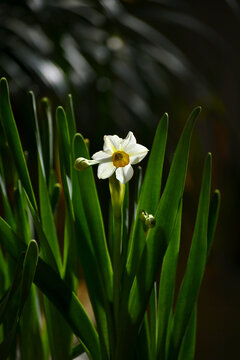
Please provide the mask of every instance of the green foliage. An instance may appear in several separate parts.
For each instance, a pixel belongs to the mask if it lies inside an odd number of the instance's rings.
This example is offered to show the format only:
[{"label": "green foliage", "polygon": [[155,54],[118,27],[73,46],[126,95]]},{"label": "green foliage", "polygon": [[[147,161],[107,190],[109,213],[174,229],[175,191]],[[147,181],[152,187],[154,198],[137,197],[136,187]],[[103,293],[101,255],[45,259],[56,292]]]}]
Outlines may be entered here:
[{"label": "green foliage", "polygon": [[[81,134],[77,134],[71,96],[65,112],[61,106],[56,111],[56,138],[53,138],[52,118],[49,101],[45,98],[41,103],[43,122],[42,132],[40,131],[34,94],[30,93],[32,109],[32,126],[36,144],[37,187],[31,179],[11,107],[6,79],[2,79],[0,85],[0,111],[1,127],[5,130],[1,134],[0,186],[4,215],[0,219],[0,271],[1,285],[0,317],[1,331],[0,359],[15,358],[18,350],[26,360],[30,359],[38,348],[38,359],[72,359],[85,352],[91,360],[146,359],[181,360],[194,358],[196,327],[197,299],[218,217],[220,198],[219,192],[215,191],[210,207],[211,165],[211,154],[206,156],[197,214],[187,266],[179,293],[175,295],[175,283],[180,244],[184,190],[192,131],[200,108],[193,110],[180,137],[165,185],[162,190],[162,176],[167,138],[168,116],[164,114],[157,129],[144,178],[139,175],[135,200],[132,224],[128,224],[131,205],[130,187],[126,186],[125,193],[114,183],[110,183],[111,192],[116,191],[110,209],[109,224],[109,234],[107,238],[92,167],[78,173],[74,168],[74,162],[77,157],[89,158],[87,143]],[[79,266],[82,270],[87,287],[95,319],[96,327],[78,298]],[[6,152],[13,160],[13,166],[9,169],[12,181],[9,187],[5,163]],[[121,191],[121,203],[117,202],[118,191]],[[73,334],[80,341],[73,345]],[[176,307],[172,307],[176,295]],[[41,325],[46,322],[46,329]],[[39,301],[42,308],[39,312]]]}]

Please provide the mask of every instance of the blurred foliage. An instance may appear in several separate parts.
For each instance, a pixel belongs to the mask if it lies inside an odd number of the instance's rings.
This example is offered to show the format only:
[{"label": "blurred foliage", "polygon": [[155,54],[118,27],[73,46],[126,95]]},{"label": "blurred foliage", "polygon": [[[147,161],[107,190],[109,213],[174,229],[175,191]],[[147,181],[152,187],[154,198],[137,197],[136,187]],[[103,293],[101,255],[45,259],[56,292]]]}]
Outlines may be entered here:
[{"label": "blurred foliage", "polygon": [[[233,39],[237,10],[231,11],[235,1],[217,1],[217,9],[214,3],[202,5],[199,1],[131,1],[103,0],[99,1],[84,0],[55,1],[49,0],[25,0],[20,1],[1,1],[0,12],[0,46],[1,50],[0,69],[1,74],[11,80],[10,85],[11,89],[19,94],[20,90],[32,89],[38,95],[63,100],[69,91],[77,98],[81,115],[81,128],[92,136],[89,121],[94,124],[94,131],[113,130],[113,121],[116,128],[135,128],[142,124],[142,134],[146,131],[159,114],[173,106],[177,109],[184,104],[188,107],[198,102],[207,102],[215,110],[222,106],[220,99],[221,95],[216,90],[219,84],[217,67],[221,67],[221,62],[230,61],[230,67],[235,60],[231,53],[233,43],[228,42],[230,37],[239,48],[237,33]],[[224,22],[228,24],[228,30],[223,26]],[[203,42],[205,49],[203,53]]]}]

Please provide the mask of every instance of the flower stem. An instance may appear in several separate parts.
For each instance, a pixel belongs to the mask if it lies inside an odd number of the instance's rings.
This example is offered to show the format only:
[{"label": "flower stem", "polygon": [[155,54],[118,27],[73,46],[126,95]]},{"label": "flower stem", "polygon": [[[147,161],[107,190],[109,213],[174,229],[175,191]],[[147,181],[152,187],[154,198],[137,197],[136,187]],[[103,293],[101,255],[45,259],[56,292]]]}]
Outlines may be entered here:
[{"label": "flower stem", "polygon": [[119,299],[121,287],[121,263],[122,245],[123,223],[123,204],[125,189],[125,185],[121,183],[116,179],[115,174],[109,178],[109,185],[111,196],[112,205],[113,213],[113,251],[112,255],[113,275],[113,305],[115,328],[115,343],[117,342],[119,330]]}]

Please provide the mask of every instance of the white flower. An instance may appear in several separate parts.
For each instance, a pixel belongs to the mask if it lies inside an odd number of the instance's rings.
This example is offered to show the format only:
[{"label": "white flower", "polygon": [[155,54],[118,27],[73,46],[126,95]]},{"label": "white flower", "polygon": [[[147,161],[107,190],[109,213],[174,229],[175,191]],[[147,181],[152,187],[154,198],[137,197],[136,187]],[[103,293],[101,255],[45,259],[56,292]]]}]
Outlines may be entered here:
[{"label": "white flower", "polygon": [[133,165],[141,161],[146,156],[148,152],[147,148],[137,143],[135,138],[132,132],[129,132],[126,138],[124,140],[116,135],[108,135],[104,136],[104,142],[103,151],[96,152],[92,157],[93,160],[99,163],[98,168],[98,178],[103,179],[109,178],[111,176],[116,172],[116,177],[120,182],[124,184],[132,178],[133,174],[133,170],[132,165]]}]

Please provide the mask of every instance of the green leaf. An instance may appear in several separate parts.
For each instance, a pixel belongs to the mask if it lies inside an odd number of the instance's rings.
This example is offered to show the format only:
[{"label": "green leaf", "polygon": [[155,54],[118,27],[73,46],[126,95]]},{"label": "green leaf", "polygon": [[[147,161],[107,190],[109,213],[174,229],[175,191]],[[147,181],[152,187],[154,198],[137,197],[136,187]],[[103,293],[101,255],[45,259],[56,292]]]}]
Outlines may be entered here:
[{"label": "green leaf", "polygon": [[[185,126],[177,147],[172,163],[164,190],[162,195],[155,215],[156,225],[148,232],[148,236],[142,254],[141,259],[136,276],[133,283],[129,297],[128,308],[129,318],[127,324],[122,325],[129,330],[125,333],[125,338],[129,339],[128,331],[133,338],[136,336],[136,329],[140,323],[147,305],[152,288],[158,272],[161,266],[164,255],[168,244],[170,240],[174,225],[176,220],[180,202],[183,194],[188,161],[190,142],[192,132],[195,121],[201,109],[196,107],[191,114]],[[121,342],[125,343],[124,338]],[[128,324],[132,324],[130,327]]]},{"label": "green leaf", "polygon": [[61,273],[62,269],[62,263],[57,234],[53,215],[50,201],[46,182],[44,178],[43,171],[40,161],[38,161],[39,181],[39,198],[40,204],[41,226],[43,231],[46,237],[47,242],[57,264],[58,269]]},{"label": "green leaf", "polygon": [[53,123],[51,110],[51,106],[48,98],[44,97],[41,101],[41,127],[42,151],[43,158],[46,177],[47,184],[49,184],[50,172],[53,166],[53,159],[54,153],[53,142],[54,144],[53,137]]},{"label": "green leaf", "polygon": [[20,347],[21,357],[25,360],[32,360],[33,355],[34,353],[34,360],[42,360],[47,358],[44,354],[44,346],[47,345],[44,339],[42,332],[40,323],[41,315],[39,307],[39,303],[37,287],[33,283],[32,285],[29,296],[24,306],[20,321],[19,338],[20,336]]},{"label": "green leaf", "polygon": [[8,286],[9,280],[8,267],[6,259],[4,255],[3,254],[2,250],[0,250],[0,295],[1,297],[6,290]]},{"label": "green leaf", "polygon": [[72,217],[74,217],[73,213],[72,196],[72,182],[71,184],[73,163],[72,156],[72,149],[70,140],[69,131],[67,120],[64,110],[61,106],[57,108],[56,116],[58,132],[59,150],[59,157],[61,169],[61,174],[63,185],[64,192],[69,212],[70,212]]},{"label": "green leaf", "polygon": [[[158,126],[151,151],[146,172],[139,197],[135,220],[133,224],[133,228],[131,233],[126,272],[127,270],[127,282],[129,283],[128,287],[132,285],[132,280],[137,270],[142,253],[145,243],[145,235],[143,229],[143,225],[139,218],[139,215],[142,210],[154,215],[158,204],[160,195],[162,178],[162,173],[168,129],[168,115],[165,113],[161,119]],[[128,288],[127,293],[130,292]]]},{"label": "green leaf", "polygon": [[70,139],[70,143],[72,143],[74,135],[75,135],[76,131],[76,124],[74,112],[72,96],[70,93],[67,98],[66,111],[67,118],[68,122],[68,126]]},{"label": "green leaf", "polygon": [[40,258],[38,264],[35,276],[35,283],[61,313],[67,321],[76,336],[80,338],[84,345],[89,351],[93,358],[97,360],[101,358],[101,353],[98,335],[94,327],[76,296],[69,288],[56,272]]},{"label": "green leaf", "polygon": [[11,285],[7,292],[3,297],[1,300],[0,305],[0,323],[2,322],[4,318],[8,315],[8,312],[12,312],[11,305],[12,300],[15,295],[17,292],[21,284],[22,274],[22,270],[24,259],[24,255],[22,252],[18,259],[14,277]]},{"label": "green leaf", "polygon": [[70,141],[69,128],[68,129],[69,124],[66,117],[63,107],[58,107],[56,114],[56,118],[58,131],[59,149],[59,158],[60,162],[62,183],[67,206],[66,211],[65,231],[64,242],[64,276],[68,282],[73,284],[73,288],[77,286],[76,280],[78,271],[78,258],[77,247],[76,240],[77,242],[74,226],[74,221],[75,217],[73,208],[72,197],[72,171],[76,171],[73,169],[72,150]]},{"label": "green leaf", "polygon": [[43,302],[45,314],[47,329],[48,340],[51,354],[51,358],[54,360],[64,360],[69,358],[71,351],[72,336],[72,332],[68,324],[62,315],[54,305],[46,296],[43,296]]},{"label": "green leaf", "polygon": [[[176,150],[169,173],[165,187],[155,215],[156,222],[156,226],[150,230],[141,260],[138,272],[131,293],[129,305],[129,311],[133,305],[133,311],[130,311],[132,319],[137,319],[142,311],[143,309],[143,300],[147,301],[149,292],[150,292],[153,285],[156,274],[161,265],[163,256],[166,250],[167,245],[170,241],[171,235],[176,219],[181,199],[183,194],[187,167],[190,143],[191,135],[196,118],[200,111],[200,108],[196,108],[191,114],[184,129]],[[135,293],[137,286],[142,298],[140,302],[141,306],[134,306],[135,301],[139,296],[135,297]],[[131,306],[131,301],[133,302]]]},{"label": "green leaf", "polygon": [[52,266],[52,267],[55,271],[59,272],[59,266],[56,259],[44,232],[38,214],[33,207],[25,191],[25,195],[28,205],[29,209],[31,213],[32,217],[38,237],[40,246],[40,249],[42,256],[47,263]]},{"label": "green leaf", "polygon": [[22,183],[28,195],[33,207],[37,210],[37,206],[28,171],[23,151],[18,132],[17,127],[13,115],[10,103],[8,86],[7,81],[4,77],[0,81],[0,116],[9,146],[13,155],[13,158]]},{"label": "green leaf", "polygon": [[195,305],[204,271],[207,257],[207,238],[208,220],[210,195],[211,173],[211,155],[208,154],[205,164],[198,208],[193,237],[186,270],[178,296],[174,316],[174,320],[172,334],[170,342],[168,357],[169,360],[177,359],[182,341],[189,321]]},{"label": "green leaf", "polygon": [[151,355],[150,335],[149,328],[148,315],[146,311],[142,323],[140,326],[138,335],[135,348],[136,358],[136,360],[150,360],[152,359],[150,353]]},{"label": "green leaf", "polygon": [[[91,166],[82,172],[78,172],[78,182],[81,195],[81,199],[90,233],[96,259],[101,270],[102,284],[105,288],[109,302],[112,300],[113,292],[113,279],[111,262],[106,242],[105,234],[101,211],[93,175]],[[74,139],[74,150],[75,158],[82,157],[89,158],[88,151],[83,137],[79,134],[77,134]]]},{"label": "green leaf", "polygon": [[49,194],[50,200],[52,211],[53,215],[54,214],[58,203],[60,198],[61,190],[61,185],[59,183],[55,183],[52,187],[50,192]]},{"label": "green leaf", "polygon": [[[70,353],[71,343],[72,338],[70,329],[64,318],[44,296],[44,308],[46,316],[47,330],[51,352],[52,360],[63,360],[69,357]],[[63,270],[62,262],[53,214],[49,197],[47,185],[43,175],[43,170],[40,161],[38,162],[39,174],[39,191],[40,209],[42,230],[44,231],[47,241],[56,262],[59,273],[62,274]],[[48,256],[43,258],[48,261]]]},{"label": "green leaf", "polygon": [[149,324],[150,332],[150,359],[155,359],[156,357],[156,351],[157,331],[157,285],[155,281],[154,286],[150,297],[149,306],[149,314],[150,326]]},{"label": "green leaf", "polygon": [[33,124],[35,138],[37,150],[37,156],[41,164],[42,170],[43,168],[44,178],[46,179],[45,167],[44,165],[43,152],[40,133],[39,127],[39,123],[37,114],[36,101],[34,93],[31,90],[29,93],[31,109],[32,110],[32,114],[33,121],[32,126]]},{"label": "green leaf", "polygon": [[[49,265],[40,258],[39,258],[36,270],[34,281],[39,288],[57,308],[66,320],[77,337],[79,337],[94,359],[98,360],[99,358],[100,350],[99,337],[94,327],[76,296],[69,288],[64,281],[60,278],[59,274],[52,269]],[[19,248],[26,250],[24,243],[4,220],[0,217],[0,240],[4,248],[12,257],[16,259],[19,253]]]},{"label": "green leaf", "polygon": [[0,356],[1,360],[3,360],[7,359],[11,350],[12,350],[13,344],[15,340],[17,327],[18,323],[17,318],[16,318],[10,330],[4,338],[3,342],[0,345]]},{"label": "green leaf", "polygon": [[195,303],[195,306],[191,316],[182,342],[181,347],[178,358],[178,360],[192,360],[194,359],[195,351],[196,329],[197,315],[197,307]]},{"label": "green leaf", "polygon": [[[109,352],[109,340],[113,335],[113,329],[111,324],[112,320],[112,315],[110,312],[109,304],[103,283],[101,270],[98,263],[93,247],[91,236],[83,206],[80,190],[79,177],[81,174],[74,170],[73,175],[73,202],[75,217],[75,230],[77,238],[78,253],[89,293],[95,316],[99,333],[101,339],[101,343],[104,347],[103,352]],[[89,269],[94,269],[94,271],[89,271]]]},{"label": "green leaf", "polygon": [[[12,300],[14,295],[18,287],[21,283],[21,294],[20,301],[18,307],[14,309],[17,313],[15,316],[10,330],[7,334],[4,340],[0,345],[0,355],[1,359],[7,359],[8,355],[11,350],[12,344],[15,338],[16,331],[22,312],[23,308],[28,297],[34,276],[36,268],[38,256],[38,249],[37,244],[33,239],[29,244],[23,260],[23,256],[20,256],[17,267],[16,272],[12,285],[4,302],[4,316],[7,313],[9,304]],[[13,314],[13,309],[9,309]]]},{"label": "green leaf", "polygon": [[6,221],[1,217],[0,218],[0,242],[4,249],[6,251],[12,256],[16,258],[18,257],[19,253],[26,250],[26,246],[24,243],[16,234]]},{"label": "green leaf", "polygon": [[179,207],[177,218],[171,237],[169,244],[164,257],[161,272],[158,299],[158,320],[157,343],[157,350],[158,358],[165,358],[165,354],[167,334],[169,318],[170,316],[174,298],[175,280],[176,275],[180,241],[181,229],[182,205],[182,200]]},{"label": "green leaf", "polygon": [[17,220],[17,231],[20,236],[20,237],[24,239],[26,245],[28,244],[31,238],[31,232],[28,214],[28,209],[26,200],[25,196],[20,180],[19,180],[17,184],[17,188],[14,192],[14,201],[15,217]]},{"label": "green leaf", "polygon": [[19,317],[22,312],[23,308],[23,307],[29,294],[30,290],[35,274],[39,253],[37,242],[35,240],[31,240],[28,245],[23,264],[22,282],[21,291],[21,296],[19,310]]},{"label": "green leaf", "polygon": [[215,232],[216,226],[218,219],[220,207],[220,200],[221,202],[220,194],[219,190],[215,190],[210,206],[208,224],[208,237],[207,235],[208,241],[208,255],[209,255],[211,248]]},{"label": "green leaf", "polygon": [[[36,360],[40,360],[44,359],[43,341],[43,337],[41,336],[40,317],[38,306],[38,294],[34,285],[33,285],[30,290],[29,296],[26,301],[21,317],[19,335],[20,333],[20,342],[21,354],[22,358],[28,360],[32,360],[32,355],[34,352]],[[31,237],[31,233],[28,212],[27,204],[24,192],[21,185],[21,181],[18,181],[18,186],[14,194],[14,206],[16,215],[15,216],[18,220],[18,227],[17,232],[27,245]]]},{"label": "green leaf", "polygon": [[72,350],[71,358],[74,359],[76,358],[85,352],[86,350],[83,344],[81,343],[75,346],[74,347]]},{"label": "green leaf", "polygon": [[4,214],[7,221],[13,226],[15,226],[15,221],[11,207],[9,201],[7,194],[6,186],[3,172],[2,165],[2,159],[0,159],[0,192],[4,210]]}]

